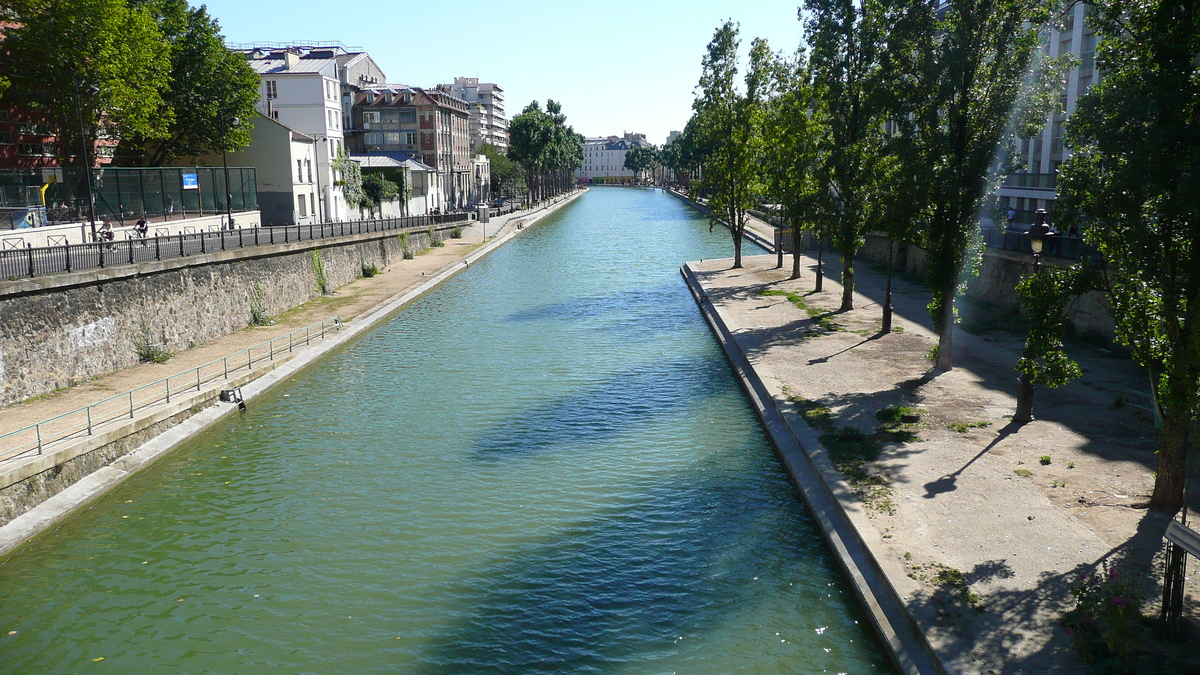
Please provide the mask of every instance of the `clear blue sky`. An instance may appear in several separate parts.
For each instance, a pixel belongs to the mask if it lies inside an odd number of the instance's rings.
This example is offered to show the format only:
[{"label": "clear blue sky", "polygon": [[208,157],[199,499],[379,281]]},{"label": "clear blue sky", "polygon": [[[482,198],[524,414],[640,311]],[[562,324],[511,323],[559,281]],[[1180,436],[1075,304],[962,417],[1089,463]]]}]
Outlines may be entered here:
[{"label": "clear blue sky", "polygon": [[335,40],[367,50],[393,82],[428,87],[462,75],[496,83],[505,88],[510,119],[533,100],[560,100],[569,123],[588,137],[636,131],[646,134],[651,142],[661,144],[670,130],[680,130],[687,121],[705,47],[719,24],[727,18],[740,23],[743,59],[753,37],[765,37],[776,51],[793,52],[800,43],[801,26],[796,17],[797,0],[612,1],[603,3],[567,2],[441,0],[386,2],[293,0],[284,4],[236,0],[212,0],[206,3],[229,42]]}]

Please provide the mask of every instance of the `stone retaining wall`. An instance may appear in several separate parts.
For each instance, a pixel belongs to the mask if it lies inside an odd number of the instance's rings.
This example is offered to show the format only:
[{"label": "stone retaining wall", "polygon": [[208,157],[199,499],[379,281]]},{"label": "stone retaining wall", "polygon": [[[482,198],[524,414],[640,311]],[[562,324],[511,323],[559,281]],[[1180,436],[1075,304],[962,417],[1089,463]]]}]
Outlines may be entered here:
[{"label": "stone retaining wall", "polygon": [[[352,235],[334,240],[309,241],[216,252],[204,255],[20,280],[0,282],[0,403],[9,404],[138,364],[136,344],[157,343],[170,352],[178,352],[247,327],[256,290],[268,315],[276,315],[318,297],[318,267],[323,274],[330,292],[360,277],[363,263],[384,268],[404,255],[397,232]],[[416,253],[429,245],[427,230],[408,230],[409,248]],[[436,226],[441,239],[463,223],[447,223]],[[314,251],[321,265],[314,265]]]},{"label": "stone retaining wall", "polygon": [[[979,275],[968,283],[966,295],[1013,312],[1022,310],[1015,289],[1018,282],[1033,271],[1032,256],[999,249],[987,248],[984,252]],[[1078,298],[1068,307],[1067,316],[1073,327],[1080,331],[1096,331],[1111,337],[1114,332],[1114,324],[1106,309],[1106,296],[1098,292],[1090,292]],[[907,273],[920,276],[924,274],[925,251],[919,247],[898,243],[894,250],[896,269],[902,269]],[[888,260],[888,238],[877,234],[868,234],[864,245],[857,254],[859,258],[884,263]],[[1071,262],[1052,258],[1043,258],[1042,265],[1067,266]]]}]

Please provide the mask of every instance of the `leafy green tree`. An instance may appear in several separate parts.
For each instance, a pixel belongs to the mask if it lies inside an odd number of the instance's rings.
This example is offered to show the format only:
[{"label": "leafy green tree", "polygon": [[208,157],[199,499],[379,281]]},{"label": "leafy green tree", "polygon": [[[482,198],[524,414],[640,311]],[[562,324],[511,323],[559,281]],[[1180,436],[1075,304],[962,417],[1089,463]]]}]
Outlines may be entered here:
[{"label": "leafy green tree", "polygon": [[760,167],[762,148],[760,116],[771,80],[768,71],[771,54],[764,40],[755,40],[751,49],[751,62],[745,83],[745,94],[738,90],[736,80],[738,69],[738,27],[728,20],[716,30],[702,61],[702,73],[693,107],[697,143],[706,149],[698,188],[709,197],[709,221],[722,220],[729,226],[734,245],[734,268],[742,268],[741,255],[747,211],[754,206],[760,187]]},{"label": "leafy green tree", "polygon": [[658,153],[653,147],[639,145],[627,151],[624,160],[624,168],[634,172],[635,178],[640,181],[644,172],[658,161]]},{"label": "leafy green tree", "polygon": [[1183,503],[1187,455],[1196,452],[1196,422],[1200,409],[1200,172],[1200,73],[1195,56],[1200,53],[1200,5],[1194,0],[1148,0],[1136,3],[1096,0],[1089,18],[1098,29],[1097,66],[1106,75],[1080,102],[1067,125],[1067,139],[1073,154],[1061,169],[1059,216],[1083,224],[1085,240],[1100,251],[1106,263],[1105,281],[1118,337],[1151,372],[1151,384],[1163,421],[1158,450],[1158,466],[1150,506],[1174,511]]},{"label": "leafy green tree", "polygon": [[841,255],[843,292],[840,311],[853,310],[854,276],[854,258],[874,220],[873,206],[879,204],[880,162],[883,152],[883,132],[884,110],[879,96],[882,52],[889,36],[885,5],[879,0],[807,0],[806,35],[812,51],[809,63],[816,105],[820,108],[822,151],[822,178],[827,190],[836,200],[837,207],[824,222],[822,238],[831,241]]},{"label": "leafy green tree", "polygon": [[375,211],[380,208],[383,202],[392,200],[398,197],[401,192],[400,185],[388,179],[378,172],[373,172],[362,175],[362,191],[366,204],[370,210],[371,217],[375,217]]},{"label": "leafy green tree", "polygon": [[64,164],[81,164],[80,145],[91,146],[103,130],[119,138],[138,136],[149,139],[163,138],[172,122],[171,112],[163,113],[161,92],[169,87],[168,47],[154,19],[144,8],[128,6],[124,0],[16,0],[9,3],[10,16],[19,25],[6,31],[4,47],[18,67],[10,75],[14,85],[6,96],[50,115],[57,122],[60,140],[59,155]]},{"label": "leafy green tree", "polygon": [[813,105],[813,88],[804,52],[798,52],[793,59],[780,59],[775,69],[778,95],[767,107],[764,119],[764,136],[771,141],[765,145],[764,174],[770,200],[780,205],[782,217],[792,231],[793,255],[792,279],[801,277],[801,244],[803,231],[815,229],[817,223],[830,221],[835,211],[832,197],[822,177],[824,147],[821,134],[828,128],[821,117],[823,110]]},{"label": "leafy green tree", "polygon": [[497,147],[491,144],[484,144],[478,151],[489,159],[490,165],[491,191],[493,195],[512,194],[517,192],[522,180],[521,169]]},{"label": "leafy green tree", "polygon": [[1069,322],[1065,311],[1071,301],[1095,288],[1095,271],[1088,263],[1078,263],[1069,268],[1046,266],[1039,271],[1024,278],[1017,284],[1017,293],[1029,323],[1029,330],[1022,355],[1015,366],[1020,375],[1017,410],[1013,418],[1017,423],[1026,423],[1033,420],[1033,387],[1038,384],[1053,388],[1064,385],[1081,376],[1082,372],[1078,364],[1067,355],[1063,341]]},{"label": "leafy green tree", "polygon": [[978,217],[984,198],[998,187],[1000,177],[995,170],[997,149],[1011,132],[1027,137],[1042,125],[1060,90],[1065,63],[1051,64],[1039,59],[1039,38],[1050,16],[1051,0],[971,0],[950,3],[940,16],[932,3],[921,0],[906,0],[890,9],[887,59],[893,102],[892,119],[911,147],[901,173],[911,194],[895,197],[915,201],[908,218],[925,252],[926,279],[934,295],[929,307],[939,339],[936,351],[936,369],[949,370],[953,365],[952,356],[955,298],[977,272],[983,251]]},{"label": "leafy green tree", "polygon": [[160,139],[135,136],[122,139],[120,154],[123,162],[154,166],[167,164],[178,158],[230,151],[249,145],[259,92],[259,78],[242,55],[226,48],[217,22],[209,16],[206,7],[190,8],[186,0],[131,0],[131,5],[144,8],[152,14],[169,46],[170,86],[163,91],[159,115],[171,120],[166,137]]},{"label": "leafy green tree", "polygon": [[510,143],[508,157],[522,168],[533,201],[540,201],[560,193],[569,188],[572,171],[582,162],[584,138],[565,123],[566,117],[561,110],[561,105],[549,99],[544,112],[538,102],[534,101],[512,120],[509,127]]}]

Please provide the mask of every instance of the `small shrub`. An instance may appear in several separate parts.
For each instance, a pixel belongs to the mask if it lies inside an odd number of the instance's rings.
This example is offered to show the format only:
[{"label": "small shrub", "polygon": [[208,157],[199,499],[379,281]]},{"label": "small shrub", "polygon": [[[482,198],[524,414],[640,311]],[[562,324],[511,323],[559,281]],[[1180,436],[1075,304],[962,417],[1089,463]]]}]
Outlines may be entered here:
[{"label": "small shrub", "polygon": [[256,281],[252,287],[251,298],[251,314],[249,325],[254,326],[267,326],[273,324],[273,320],[267,312],[266,308],[264,295],[260,284]]},{"label": "small shrub", "polygon": [[410,249],[409,234],[405,232],[397,235],[397,239],[401,247],[403,259],[408,260],[414,259],[414,252]]},{"label": "small shrub", "polygon": [[433,226],[430,226],[427,232],[431,248],[435,248],[444,246],[444,242],[440,238]]},{"label": "small shrub", "polygon": [[165,348],[162,343],[156,342],[145,320],[141,320],[139,332],[134,342],[134,350],[140,362],[149,363],[163,363],[169,360],[171,355]]},{"label": "small shrub", "polygon": [[929,351],[926,356],[927,359],[932,362],[936,362],[938,358],[939,351],[939,347],[935,344]]},{"label": "small shrub", "polygon": [[1068,462],[1066,466],[1067,469],[1074,469],[1076,465],[1075,464],[1074,462]]},{"label": "small shrub", "polygon": [[1053,462],[1050,455],[1042,455],[1039,459],[1040,464],[1045,465],[1049,465]]},{"label": "small shrub", "polygon": [[367,278],[371,278],[380,274],[379,268],[374,264],[369,264],[363,261],[362,266],[362,277]]},{"label": "small shrub", "polygon": [[311,250],[311,258],[312,266],[316,288],[321,295],[328,295],[330,292],[329,284],[325,273],[325,269],[318,249]]},{"label": "small shrub", "polygon": [[462,234],[462,226],[456,227],[452,230],[451,235],[451,239],[461,239],[463,235]]},{"label": "small shrub", "polygon": [[1076,600],[1076,606],[1062,617],[1062,622],[1083,657],[1090,661],[1111,657],[1127,661],[1141,617],[1141,606],[1143,601],[1136,587],[1132,570],[1128,570],[1123,562],[1104,562],[1098,570],[1078,575],[1070,591]]}]

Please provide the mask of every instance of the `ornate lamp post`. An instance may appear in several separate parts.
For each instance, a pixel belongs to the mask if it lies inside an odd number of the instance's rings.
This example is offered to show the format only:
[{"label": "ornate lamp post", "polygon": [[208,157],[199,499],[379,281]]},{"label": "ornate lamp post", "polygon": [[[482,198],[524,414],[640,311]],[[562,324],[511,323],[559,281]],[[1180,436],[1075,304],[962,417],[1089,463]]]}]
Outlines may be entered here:
[{"label": "ornate lamp post", "polygon": [[[1033,404],[1034,390],[1031,378],[1027,373],[1022,373],[1018,380],[1018,398],[1016,410],[1012,419],[1015,423],[1024,424],[1033,421]],[[1053,233],[1051,229],[1046,223],[1046,212],[1043,208],[1036,211],[1037,220],[1029,229],[1028,234],[1034,258],[1034,275],[1038,274],[1040,270],[1040,257],[1046,241]]]}]

